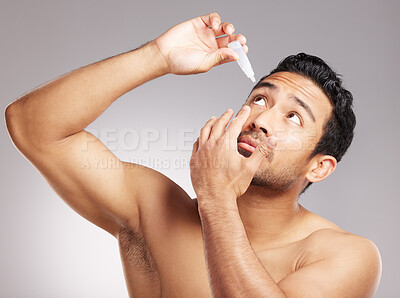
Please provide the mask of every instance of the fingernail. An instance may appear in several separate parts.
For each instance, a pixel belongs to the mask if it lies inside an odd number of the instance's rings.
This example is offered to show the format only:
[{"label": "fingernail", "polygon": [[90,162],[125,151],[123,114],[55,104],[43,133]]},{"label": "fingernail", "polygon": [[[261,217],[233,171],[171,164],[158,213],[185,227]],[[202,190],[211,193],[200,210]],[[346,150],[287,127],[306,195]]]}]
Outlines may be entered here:
[{"label": "fingernail", "polygon": [[250,107],[247,105],[245,105],[241,108],[244,110],[250,110]]},{"label": "fingernail", "polygon": [[267,140],[268,145],[273,148],[275,147],[277,142],[276,143],[276,138],[272,136],[273,137],[269,137]]}]

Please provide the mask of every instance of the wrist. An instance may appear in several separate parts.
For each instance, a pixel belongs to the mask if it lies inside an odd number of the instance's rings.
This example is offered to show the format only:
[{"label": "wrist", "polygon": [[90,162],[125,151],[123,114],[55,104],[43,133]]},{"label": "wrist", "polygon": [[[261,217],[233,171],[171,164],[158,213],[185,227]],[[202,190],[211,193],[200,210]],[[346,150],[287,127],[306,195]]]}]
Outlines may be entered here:
[{"label": "wrist", "polygon": [[162,75],[168,74],[169,72],[169,66],[164,56],[161,52],[155,40],[152,40],[145,45],[145,47],[149,53],[150,57],[158,72]]},{"label": "wrist", "polygon": [[141,79],[139,85],[150,80],[160,77],[169,73],[167,64],[164,58],[161,54],[157,46],[153,40],[138,48],[124,54],[127,58],[127,65],[134,66],[134,68],[131,67],[129,71],[133,70],[135,75],[138,75]]},{"label": "wrist", "polygon": [[235,210],[237,209],[237,200],[235,195],[224,193],[226,194],[210,195],[212,194],[200,195],[197,198],[198,205],[198,209],[199,213],[208,212],[210,211],[213,212],[225,211],[230,209]]}]

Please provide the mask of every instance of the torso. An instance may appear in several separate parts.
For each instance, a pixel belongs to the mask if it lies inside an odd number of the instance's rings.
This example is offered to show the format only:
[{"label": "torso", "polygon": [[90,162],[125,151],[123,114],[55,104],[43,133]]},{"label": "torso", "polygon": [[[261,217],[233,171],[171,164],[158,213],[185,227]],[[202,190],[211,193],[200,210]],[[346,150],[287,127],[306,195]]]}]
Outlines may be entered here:
[{"label": "torso", "polygon": [[[211,297],[208,280],[202,238],[200,222],[196,221],[190,229],[183,228],[173,235],[166,236],[163,245],[152,248],[141,233],[130,229],[122,229],[118,239],[125,277],[130,297]],[[312,215],[313,225],[303,232],[306,236],[288,244],[272,248],[258,248],[255,253],[275,282],[279,282],[288,275],[306,265],[324,257],[324,246],[332,245],[326,242],[326,234],[330,237],[342,237],[349,234],[332,223],[316,215]]]}]

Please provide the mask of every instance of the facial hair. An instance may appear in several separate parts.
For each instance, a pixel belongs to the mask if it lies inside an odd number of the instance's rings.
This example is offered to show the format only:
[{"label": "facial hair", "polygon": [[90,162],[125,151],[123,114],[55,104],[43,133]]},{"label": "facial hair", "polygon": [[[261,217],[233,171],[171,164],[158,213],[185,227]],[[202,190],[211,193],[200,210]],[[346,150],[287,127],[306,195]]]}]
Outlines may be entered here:
[{"label": "facial hair", "polygon": [[[298,162],[294,164],[286,164],[280,168],[276,169],[271,167],[263,168],[259,168],[252,179],[250,185],[261,186],[277,192],[283,192],[287,190],[291,187],[298,181],[301,176],[302,171],[304,170],[304,166]],[[246,135],[250,135],[254,139],[258,140],[259,142],[263,142],[266,138],[264,134],[256,131],[252,131],[248,132],[241,132],[239,136]],[[239,147],[238,148],[238,152],[245,157],[249,157],[252,153]],[[273,150],[266,159],[267,159],[270,165],[273,160],[275,156]]]}]

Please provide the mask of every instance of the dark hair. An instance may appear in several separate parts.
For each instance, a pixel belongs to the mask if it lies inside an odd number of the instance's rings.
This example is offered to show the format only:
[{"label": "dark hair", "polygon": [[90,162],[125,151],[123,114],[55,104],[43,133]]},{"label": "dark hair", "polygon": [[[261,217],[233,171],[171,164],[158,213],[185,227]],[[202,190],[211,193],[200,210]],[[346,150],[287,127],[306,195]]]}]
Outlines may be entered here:
[{"label": "dark hair", "polygon": [[[323,134],[309,158],[310,159],[318,154],[331,155],[339,162],[351,144],[354,134],[354,130],[356,123],[356,118],[352,108],[353,98],[352,94],[342,86],[342,80],[338,74],[334,71],[321,59],[317,57],[303,53],[289,56],[281,61],[275,69],[271,71],[269,75],[264,76],[259,82],[261,82],[270,75],[279,72],[292,72],[303,76],[309,79],[321,89],[330,101],[333,107],[332,114],[326,122],[323,129]],[[310,181],[302,192],[302,193],[312,184]]]}]

